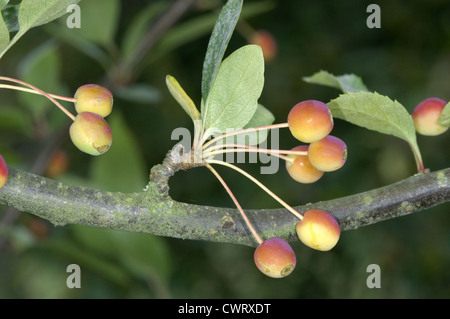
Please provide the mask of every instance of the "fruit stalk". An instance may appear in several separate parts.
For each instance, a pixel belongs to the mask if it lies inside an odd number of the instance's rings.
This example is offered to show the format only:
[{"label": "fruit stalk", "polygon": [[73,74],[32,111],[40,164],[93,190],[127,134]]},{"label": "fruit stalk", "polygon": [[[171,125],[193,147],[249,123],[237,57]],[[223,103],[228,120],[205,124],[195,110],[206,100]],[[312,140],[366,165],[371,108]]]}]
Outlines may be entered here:
[{"label": "fruit stalk", "polygon": [[241,206],[232,192],[224,180],[212,166],[206,163],[206,167],[213,173],[223,186],[227,192],[241,214],[245,222],[255,238],[259,245],[263,242],[263,241],[256,231]]},{"label": "fruit stalk", "polygon": [[303,216],[297,211],[289,205],[278,196],[275,194],[258,180],[251,175],[245,171],[236,166],[226,162],[215,160],[209,160],[208,163],[212,164],[216,164],[226,166],[235,170],[249,179],[259,186],[261,188],[273,198],[277,201],[291,213],[295,216],[300,220],[302,220]]},{"label": "fruit stalk", "polygon": [[233,132],[223,134],[212,139],[210,141],[203,144],[203,149],[205,149],[212,144],[216,142],[231,136],[239,135],[239,134],[255,132],[261,130],[265,130],[277,128],[286,128],[288,127],[288,123],[280,123],[278,124],[273,124],[259,127],[244,129]]},{"label": "fruit stalk", "polygon": [[17,83],[28,87],[34,90],[47,98],[51,101],[59,108],[68,116],[74,121],[76,117],[72,114],[57,101],[51,95],[36,87],[23,81],[7,77],[0,76],[0,80],[2,80]]}]

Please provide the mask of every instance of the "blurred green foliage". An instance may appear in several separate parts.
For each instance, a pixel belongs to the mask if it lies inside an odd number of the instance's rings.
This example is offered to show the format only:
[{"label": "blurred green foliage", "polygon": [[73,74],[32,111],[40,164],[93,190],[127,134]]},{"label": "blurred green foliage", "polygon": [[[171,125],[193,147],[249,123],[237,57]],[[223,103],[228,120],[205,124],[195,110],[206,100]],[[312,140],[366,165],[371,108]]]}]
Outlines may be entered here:
[{"label": "blurred green foliage", "polygon": [[[4,223],[9,208],[2,206],[0,234],[6,241],[0,249],[0,298],[11,298],[446,298],[450,296],[450,224],[448,203],[420,213],[343,233],[337,247],[329,253],[316,252],[298,243],[292,244],[298,259],[297,269],[288,278],[276,280],[264,276],[254,266],[252,248],[225,244],[189,241],[73,225],[57,228],[24,212],[13,224]],[[69,155],[70,169],[56,178],[64,182],[123,192],[140,191],[145,185],[150,168],[162,161],[166,153],[177,141],[171,141],[171,131],[178,127],[193,128],[190,120],[165,88],[165,75],[173,74],[197,104],[200,100],[201,69],[206,48],[220,1],[200,0],[158,39],[136,64],[130,63],[152,24],[170,5],[172,1],[128,0],[81,0],[82,29],[67,29],[64,18],[30,31],[0,60],[0,74],[18,78],[56,94],[71,96],[79,86],[88,83],[105,84],[115,95],[113,114],[108,119],[115,137],[112,148],[104,156],[92,158],[75,149],[65,134],[68,119],[43,97],[2,90],[0,106],[0,152],[11,166],[30,170],[50,138],[60,133],[63,138],[59,147]],[[411,111],[422,100],[432,95],[450,101],[450,4],[445,0],[421,1],[377,1],[381,8],[381,29],[369,29],[366,25],[368,1],[276,1],[246,0],[245,23],[240,25],[231,40],[227,53],[249,42],[245,35],[249,28],[270,30],[278,42],[278,57],[266,65],[264,90],[260,102],[275,114],[276,122],[284,122],[290,108],[301,100],[316,99],[326,102],[337,96],[338,90],[304,83],[301,79],[323,69],[335,74],[353,73],[359,75],[370,89],[398,100]],[[347,142],[350,156],[344,168],[326,176],[314,185],[300,185],[290,179],[281,162],[278,174],[259,176],[262,182],[289,203],[296,205],[344,196],[393,183],[414,174],[415,164],[409,147],[401,140],[359,128],[337,119],[333,133]],[[176,174],[170,182],[173,199],[192,203],[234,207],[222,187],[206,169],[199,168]],[[250,182],[230,171],[219,168],[244,208],[271,208],[279,205]],[[432,170],[448,167],[450,160],[450,134],[434,137],[418,137],[425,165]],[[76,263],[81,267],[81,289],[68,289],[66,266]],[[366,267],[377,263],[381,268],[381,289],[368,289]],[[280,148],[291,148],[297,144],[288,132],[281,131]],[[259,174],[259,166],[241,165],[254,175]]]}]

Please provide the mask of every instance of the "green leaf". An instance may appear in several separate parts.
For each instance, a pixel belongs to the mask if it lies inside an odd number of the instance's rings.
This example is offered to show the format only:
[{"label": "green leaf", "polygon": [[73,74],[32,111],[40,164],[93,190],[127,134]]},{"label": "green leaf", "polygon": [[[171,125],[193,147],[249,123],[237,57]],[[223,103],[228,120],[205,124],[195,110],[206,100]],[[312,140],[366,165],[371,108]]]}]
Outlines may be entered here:
[{"label": "green leaf", "polygon": [[[32,27],[37,27],[55,20],[68,13],[67,9],[69,5],[73,4],[77,4],[82,0],[61,0],[54,3],[51,3],[55,1],[45,1],[45,4],[42,3],[42,1],[37,1],[33,0],[33,4],[36,5],[35,2],[39,2],[46,7],[47,7],[39,19],[38,19],[33,23]],[[22,5],[26,1],[22,0],[22,3],[20,7],[19,16],[19,23],[24,20],[28,21],[29,19],[28,15],[32,10],[38,8],[36,7],[22,9]],[[25,19],[21,19],[21,11],[27,12],[26,16],[22,14]],[[21,23],[20,25],[21,29],[23,26]],[[31,20],[35,20],[34,16]]]},{"label": "green leaf", "polygon": [[20,28],[14,37],[9,43],[10,44],[1,50],[0,55],[0,59],[4,54],[4,53],[16,43],[30,28],[44,24],[60,17],[66,13],[67,7],[71,4],[76,4],[81,0],[22,0],[18,12],[18,24]]},{"label": "green leaf", "polygon": [[234,52],[222,62],[205,104],[202,107],[202,114],[203,126],[205,130],[209,130],[210,135],[215,132],[224,132],[228,129],[236,129],[243,128],[251,119],[256,111],[264,83],[264,62],[262,50],[259,46],[253,45],[248,45],[239,49]]},{"label": "green leaf", "polygon": [[[0,15],[0,52],[5,48],[8,46],[10,39],[9,31],[7,26],[4,20],[2,15]],[[0,2],[0,9],[3,9],[3,6],[6,4]],[[4,2],[6,1],[1,1]]]},{"label": "green leaf", "polygon": [[200,116],[199,112],[195,105],[191,99],[186,93],[174,77],[167,75],[166,78],[166,83],[170,92],[175,99],[182,107],[191,118],[194,121],[199,120]]},{"label": "green leaf", "polygon": [[207,49],[203,67],[202,80],[202,99],[206,101],[215,79],[217,70],[218,70],[227,47],[239,17],[242,7],[243,0],[229,0],[225,5],[221,11],[212,32]]},{"label": "green leaf", "polygon": [[309,83],[322,85],[332,87],[340,90],[345,93],[352,92],[368,91],[367,87],[365,86],[360,77],[353,74],[348,74],[337,76],[323,70],[316,73],[309,77],[304,77],[303,80]]},{"label": "green leaf", "polygon": [[439,124],[448,127],[450,127],[450,102],[448,103],[447,103],[443,110],[439,119]]},{"label": "green leaf", "polygon": [[3,9],[9,2],[9,0],[0,0],[0,10],[4,10]]},{"label": "green leaf", "polygon": [[329,108],[332,113],[333,117],[345,120],[353,124],[385,134],[393,135],[408,142],[412,149],[417,159],[420,159],[420,154],[416,139],[415,127],[412,118],[406,109],[398,102],[377,93],[365,92],[351,93],[343,94],[328,103]]},{"label": "green leaf", "polygon": [[[275,118],[269,110],[263,106],[259,104],[254,115],[248,123],[244,128],[245,129],[254,128],[268,125],[273,124]],[[265,141],[267,138],[269,130],[261,130],[252,132],[236,135],[235,143],[243,144],[248,145],[257,145]]]},{"label": "green leaf", "polygon": [[12,32],[16,32],[19,30],[18,19],[19,4],[14,4],[16,5],[7,5],[1,9],[2,16],[7,27],[9,32],[12,33]]},{"label": "green leaf", "polygon": [[104,46],[110,45],[113,41],[117,29],[120,10],[120,0],[96,0],[94,1],[83,1],[80,3],[81,15],[81,28],[75,28],[71,30],[73,32],[87,40]]}]

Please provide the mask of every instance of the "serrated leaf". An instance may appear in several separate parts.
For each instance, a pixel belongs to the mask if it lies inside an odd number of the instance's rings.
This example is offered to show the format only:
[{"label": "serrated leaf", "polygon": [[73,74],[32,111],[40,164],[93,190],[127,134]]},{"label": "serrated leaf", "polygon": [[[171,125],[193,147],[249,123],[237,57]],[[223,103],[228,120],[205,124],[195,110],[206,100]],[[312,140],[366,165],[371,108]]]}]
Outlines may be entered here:
[{"label": "serrated leaf", "polygon": [[239,49],[234,52],[222,62],[205,104],[202,105],[202,119],[204,129],[213,132],[224,132],[228,129],[236,129],[243,128],[251,119],[255,113],[258,106],[258,98],[260,97],[264,83],[264,62],[262,50],[259,46],[253,45],[247,45]]},{"label": "serrated leaf", "polygon": [[173,76],[167,75],[166,78],[166,83],[170,92],[175,99],[182,107],[191,118],[194,121],[199,120],[200,116],[199,112],[194,103],[191,99],[185,92],[181,86]]},{"label": "serrated leaf", "polygon": [[345,120],[353,124],[385,134],[393,135],[404,140],[409,143],[417,160],[421,161],[419,148],[417,144],[415,128],[412,118],[406,109],[398,102],[377,93],[365,92],[349,93],[343,94],[328,103],[329,108],[332,113],[333,117]]},{"label": "serrated leaf", "polygon": [[365,86],[360,77],[353,74],[347,74],[336,76],[326,71],[321,70],[309,77],[304,77],[303,80],[309,83],[322,85],[332,87],[340,90],[345,93],[352,92],[368,91],[367,87]]},{"label": "serrated leaf", "polygon": [[242,7],[243,0],[229,0],[222,9],[216,22],[211,35],[207,49],[203,67],[202,80],[202,99],[206,101],[220,65],[229,41],[235,28],[237,22],[239,18]]},{"label": "serrated leaf", "polygon": [[450,127],[450,102],[448,103],[447,103],[443,110],[439,119],[439,124],[444,126],[446,127]]},{"label": "serrated leaf", "polygon": [[410,115],[404,107],[398,102],[377,93],[364,92],[358,93],[349,93],[340,95],[338,98],[331,100],[328,104],[333,117],[345,120],[354,124],[360,126],[386,134],[390,134],[409,141],[415,138],[415,131],[414,124]]},{"label": "serrated leaf", "polygon": [[[254,115],[248,123],[244,128],[245,129],[260,127],[268,125],[273,124],[275,118],[269,110],[263,106],[259,104]],[[252,132],[236,135],[235,143],[239,144],[252,145],[257,145],[265,141],[267,138],[269,130],[261,130]]]}]

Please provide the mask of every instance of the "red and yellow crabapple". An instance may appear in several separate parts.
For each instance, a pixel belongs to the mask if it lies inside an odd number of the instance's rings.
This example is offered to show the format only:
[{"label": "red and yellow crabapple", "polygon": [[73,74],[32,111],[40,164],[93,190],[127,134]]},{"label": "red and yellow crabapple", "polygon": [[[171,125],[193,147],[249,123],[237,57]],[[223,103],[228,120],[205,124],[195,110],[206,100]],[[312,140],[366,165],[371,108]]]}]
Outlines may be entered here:
[{"label": "red and yellow crabapple", "polygon": [[74,96],[75,100],[75,108],[77,113],[88,112],[99,114],[103,118],[107,116],[111,113],[113,105],[113,95],[109,90],[102,86],[95,84],[87,84],[78,88]]},{"label": "red and yellow crabapple", "polygon": [[0,155],[0,189],[6,184],[8,177],[9,174],[7,165],[2,155]]},{"label": "red and yellow crabapple", "polygon": [[45,175],[51,178],[55,178],[59,176],[68,170],[69,166],[69,159],[67,153],[63,150],[57,150],[52,154],[45,170]]},{"label": "red and yellow crabapple", "polygon": [[416,130],[419,134],[429,136],[434,136],[439,135],[443,133],[448,130],[448,127],[443,126],[438,123],[439,118],[441,115],[442,111],[447,103],[443,100],[439,98],[435,98],[431,97],[433,98],[428,98],[418,104],[414,110],[412,116]]},{"label": "red and yellow crabapple", "polygon": [[263,52],[264,59],[266,63],[273,61],[277,55],[278,49],[277,41],[271,33],[265,30],[256,30],[253,34],[249,42],[260,46]]},{"label": "red and yellow crabapple", "polygon": [[312,209],[305,212],[302,220],[296,224],[296,231],[299,238],[304,244],[311,248],[322,251],[327,251],[332,249],[337,243],[340,237],[340,226],[334,217],[325,211],[317,209]]},{"label": "red and yellow crabapple", "polygon": [[73,123],[71,124],[69,132],[72,141],[77,148],[86,153],[92,155],[99,155],[105,153],[111,146],[113,137],[110,127],[106,121],[100,115],[89,112],[82,112],[77,115]]},{"label": "red and yellow crabapple", "polygon": [[282,278],[287,276],[295,269],[296,263],[296,256],[291,246],[284,240],[278,237],[273,237],[262,242],[256,249],[254,253],[254,261],[258,269],[264,274],[273,278]]},{"label": "red and yellow crabapple", "polygon": [[288,115],[287,121],[291,132],[294,137],[300,141],[306,143],[311,143],[322,139],[332,131],[334,124],[332,116],[327,105],[320,101],[312,100],[308,100],[296,104],[291,110]]},{"label": "red and yellow crabapple", "polygon": [[[291,178],[300,183],[306,184],[313,183],[320,179],[323,176],[324,172],[317,170],[311,163],[307,155],[288,155],[288,157],[294,159],[293,161],[286,160],[286,167],[287,171]],[[295,147],[290,151],[308,151],[308,145],[302,145]]]},{"label": "red and yellow crabapple", "polygon": [[308,152],[308,157],[312,165],[318,170],[325,172],[329,172],[334,171],[340,168],[345,164],[347,157],[347,147],[345,143],[340,139],[331,135],[329,135],[324,138],[318,141],[314,142],[309,145]]}]

